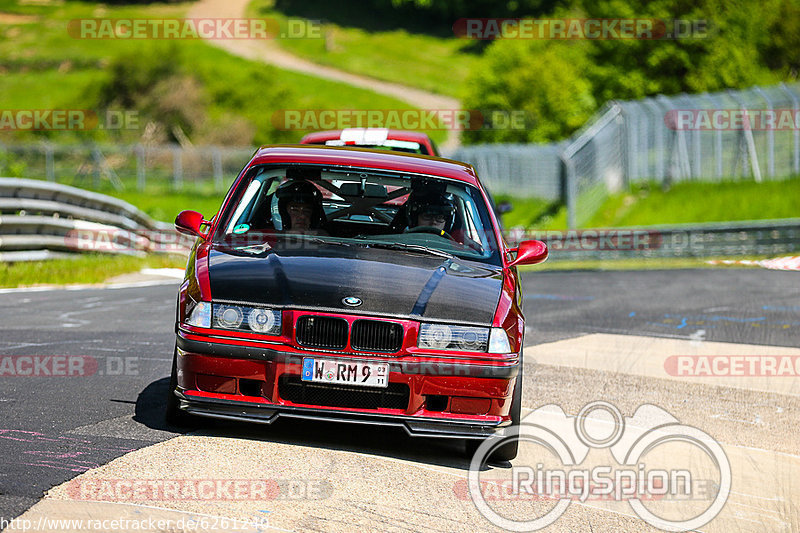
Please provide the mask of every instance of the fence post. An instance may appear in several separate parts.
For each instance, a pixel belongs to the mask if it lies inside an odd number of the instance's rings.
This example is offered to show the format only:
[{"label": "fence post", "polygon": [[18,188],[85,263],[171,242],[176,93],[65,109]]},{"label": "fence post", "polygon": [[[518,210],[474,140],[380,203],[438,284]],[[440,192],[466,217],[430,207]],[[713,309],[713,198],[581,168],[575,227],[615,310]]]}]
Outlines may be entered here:
[{"label": "fence post", "polygon": [[757,152],[746,107],[743,102],[739,97],[737,93],[729,89],[728,92],[737,104],[745,117],[748,117],[744,122],[742,128],[742,136],[745,142],[746,148],[746,153],[749,157],[751,168],[755,182],[760,183],[762,180]]},{"label": "fence post", "polygon": [[52,145],[48,142],[44,144],[45,156],[45,163],[46,177],[47,181],[53,182],[55,181],[54,160],[54,151]]},{"label": "fence post", "polygon": [[173,185],[176,190],[181,190],[183,185],[182,153],[181,147],[173,147]]},{"label": "fence post", "polygon": [[[722,128],[715,128],[714,136],[715,135],[714,143],[715,142],[714,148],[715,154],[715,169],[717,179],[722,179],[723,175],[723,153],[722,132]],[[709,95],[709,98],[716,110],[721,110],[722,106],[719,99],[716,95]]]},{"label": "fence post", "polygon": [[136,157],[137,186],[137,191],[144,191],[146,186],[146,163],[145,148],[141,144],[137,144],[134,149]]},{"label": "fence post", "polygon": [[558,155],[561,161],[561,170],[562,188],[567,211],[567,229],[575,229],[576,225],[576,204],[577,194],[576,179],[573,162],[563,152]]},{"label": "fence post", "polygon": [[[701,132],[699,129],[695,129],[692,133],[692,145],[693,147],[691,163],[691,178],[693,179],[701,177],[702,173],[702,153]],[[688,104],[691,100],[684,94],[684,102],[685,100]]]},{"label": "fence post", "polygon": [[223,183],[223,178],[222,161],[221,152],[219,148],[215,146],[212,151],[212,163],[215,186],[215,191],[222,191],[224,186]]},{"label": "fence post", "polygon": [[[767,128],[767,172],[770,177],[774,177],[775,173],[775,157],[774,150],[775,152],[774,139],[774,128]],[[763,98],[767,106],[767,111],[774,112],[774,106],[771,100],[765,92],[759,87],[755,87],[753,90]]]},{"label": "fence post", "polygon": [[99,189],[101,167],[102,163],[102,157],[98,149],[95,145],[92,149],[92,157],[94,162],[93,177],[93,185],[94,189]]},{"label": "fence post", "polygon": [[655,169],[655,178],[660,182],[664,182],[665,172],[665,157],[664,136],[665,122],[662,110],[657,101],[653,99],[648,99],[647,104],[655,113],[656,118],[661,117],[661,122],[657,120],[654,129],[654,150],[656,154]]},{"label": "fence post", "polygon": [[638,164],[638,159],[640,151],[639,144],[640,139],[638,118],[639,112],[637,107],[635,113],[630,113],[628,110],[633,106],[627,106],[620,103],[621,113],[620,117],[623,117],[623,132],[627,142],[622,143],[626,151],[624,159],[626,166],[623,172],[623,184],[625,189],[629,189],[633,177],[639,175]]},{"label": "fence post", "polygon": [[[796,127],[793,130],[793,171],[795,175],[800,174],[800,129]],[[793,103],[793,108],[795,116],[800,108],[797,95],[784,83],[781,83],[782,90],[789,96]]]}]

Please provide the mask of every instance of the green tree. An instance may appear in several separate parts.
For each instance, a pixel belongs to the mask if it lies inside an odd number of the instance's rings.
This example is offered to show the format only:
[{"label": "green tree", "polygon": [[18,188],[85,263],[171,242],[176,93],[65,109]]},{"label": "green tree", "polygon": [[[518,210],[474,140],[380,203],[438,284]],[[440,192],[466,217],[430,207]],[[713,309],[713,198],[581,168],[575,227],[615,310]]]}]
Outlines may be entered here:
[{"label": "green tree", "polygon": [[549,44],[539,41],[506,40],[496,42],[487,52],[481,69],[477,71],[469,81],[469,95],[465,102],[465,108],[487,111],[524,111],[529,129],[485,129],[466,131],[464,137],[467,143],[488,142],[542,142],[563,138],[586,122],[597,106],[590,83],[584,76],[588,63],[585,53],[586,46],[572,46],[568,43]]},{"label": "green tree", "polygon": [[[465,142],[506,142],[512,140],[555,140],[569,135],[582,125],[584,120],[606,102],[613,99],[638,99],[659,94],[693,93],[776,83],[783,79],[795,79],[800,65],[800,9],[796,0],[702,0],[698,2],[683,0],[607,0],[598,2],[573,2],[569,8],[557,9],[548,18],[649,19],[664,21],[667,32],[674,29],[673,20],[687,21],[691,31],[675,38],[641,39],[511,41],[499,39],[490,45],[469,86],[468,105],[475,108],[527,109],[535,120],[529,132],[476,132],[465,136]],[[679,27],[685,31],[688,25],[684,21]]]}]

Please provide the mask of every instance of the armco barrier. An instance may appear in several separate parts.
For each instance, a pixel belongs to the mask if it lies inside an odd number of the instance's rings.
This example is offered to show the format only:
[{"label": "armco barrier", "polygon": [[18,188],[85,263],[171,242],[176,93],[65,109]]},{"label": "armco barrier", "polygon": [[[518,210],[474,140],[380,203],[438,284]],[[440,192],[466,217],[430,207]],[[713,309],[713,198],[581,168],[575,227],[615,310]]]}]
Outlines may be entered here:
[{"label": "armco barrier", "polygon": [[[171,224],[154,221],[130,204],[114,198],[64,185],[37,180],[0,177],[0,261],[38,260],[63,256],[64,252],[88,251],[109,253],[140,254],[147,252],[164,252],[187,253],[193,239],[178,234]],[[788,254],[800,251],[800,218],[790,219],[642,227],[559,231],[538,231],[511,229],[506,234],[507,242],[515,244],[523,240],[536,238],[546,241],[550,250],[550,261],[635,258],[697,257]]]},{"label": "armco barrier", "polygon": [[778,255],[800,252],[800,218],[789,219],[641,227],[558,231],[536,231],[517,229],[508,230],[506,236],[507,242],[515,244],[528,239],[539,239],[547,242],[550,252],[549,260],[584,260],[637,258],[700,257],[761,255]]},{"label": "armco barrier", "polygon": [[191,239],[177,233],[171,224],[155,221],[133,206],[116,198],[64,185],[37,180],[14,178],[0,178],[0,262],[39,260],[65,256],[65,253],[92,252],[140,255],[149,252],[187,253],[192,243]]}]

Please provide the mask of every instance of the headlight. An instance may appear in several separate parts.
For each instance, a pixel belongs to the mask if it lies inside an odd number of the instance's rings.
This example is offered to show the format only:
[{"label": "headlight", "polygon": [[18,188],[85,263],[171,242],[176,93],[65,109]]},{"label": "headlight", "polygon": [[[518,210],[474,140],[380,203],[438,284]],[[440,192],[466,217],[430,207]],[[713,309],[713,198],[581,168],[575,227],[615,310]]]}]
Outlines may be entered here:
[{"label": "headlight", "polygon": [[194,306],[186,320],[186,323],[193,326],[207,328],[211,328],[211,323],[212,307],[210,302],[199,302]]},{"label": "headlight", "polygon": [[281,312],[276,310],[224,304],[213,304],[213,323],[215,327],[260,333],[270,335],[281,335]]},{"label": "headlight", "polygon": [[483,328],[436,324],[426,324],[421,324],[418,342],[418,347],[442,350],[452,350],[486,352],[489,344],[489,328]]}]

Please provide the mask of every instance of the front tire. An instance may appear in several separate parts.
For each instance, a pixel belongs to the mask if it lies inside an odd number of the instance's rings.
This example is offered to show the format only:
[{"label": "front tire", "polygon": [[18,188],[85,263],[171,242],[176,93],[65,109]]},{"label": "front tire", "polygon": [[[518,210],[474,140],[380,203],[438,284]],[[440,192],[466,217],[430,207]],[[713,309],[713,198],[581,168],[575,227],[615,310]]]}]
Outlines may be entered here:
[{"label": "front tire", "polygon": [[[519,436],[505,439],[505,443],[495,449],[487,459],[488,462],[496,463],[510,461],[517,457],[519,445]],[[522,370],[523,366],[520,359],[520,369],[515,381],[510,412],[511,426],[518,426],[521,421],[522,390],[523,374]],[[466,441],[466,452],[468,457],[472,458],[483,441],[476,439],[471,439]]]},{"label": "front tire", "polygon": [[165,410],[165,421],[170,425],[180,427],[188,425],[192,422],[193,417],[179,408],[179,401],[175,394],[177,386],[177,345],[174,351],[169,387],[167,394]]}]

